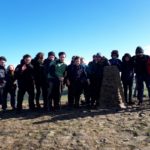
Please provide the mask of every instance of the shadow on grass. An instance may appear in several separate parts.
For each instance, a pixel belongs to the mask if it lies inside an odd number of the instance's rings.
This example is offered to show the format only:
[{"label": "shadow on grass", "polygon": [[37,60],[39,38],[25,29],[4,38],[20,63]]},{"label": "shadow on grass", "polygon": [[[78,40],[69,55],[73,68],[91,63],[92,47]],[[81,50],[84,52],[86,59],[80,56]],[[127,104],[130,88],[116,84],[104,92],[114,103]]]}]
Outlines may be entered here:
[{"label": "shadow on grass", "polygon": [[33,122],[34,126],[35,125],[41,124],[54,122],[68,120],[75,119],[79,118],[92,117],[100,115],[114,114],[119,113],[121,114],[127,112],[131,113],[134,112],[140,112],[145,110],[148,111],[150,110],[150,105],[146,105],[146,103],[143,107],[139,107],[135,105],[133,107],[127,108],[123,110],[115,109],[88,109],[84,106],[82,106],[78,109],[68,109],[66,105],[63,105],[61,109],[61,110],[58,111],[46,112],[45,111],[41,109],[39,110],[31,111],[27,109],[21,110],[23,111],[19,114],[16,114],[16,112],[11,110],[7,110],[4,114],[1,110],[0,113],[0,120],[3,120],[13,118],[18,118],[19,120],[23,120],[34,119],[38,118],[42,116],[49,116],[49,119],[40,121]]}]

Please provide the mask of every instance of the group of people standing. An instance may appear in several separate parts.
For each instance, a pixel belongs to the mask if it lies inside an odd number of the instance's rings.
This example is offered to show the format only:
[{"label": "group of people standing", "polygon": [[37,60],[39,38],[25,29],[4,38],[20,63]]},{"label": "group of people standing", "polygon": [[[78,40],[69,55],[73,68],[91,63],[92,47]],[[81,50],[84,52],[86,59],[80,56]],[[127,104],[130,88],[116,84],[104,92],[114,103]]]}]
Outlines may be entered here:
[{"label": "group of people standing", "polygon": [[[19,65],[15,69],[13,65],[9,65],[6,70],[5,67],[6,58],[2,56],[0,58],[0,106],[1,104],[4,111],[7,109],[7,96],[9,92],[11,99],[10,99],[12,108],[18,112],[22,111],[22,105],[25,93],[27,92],[29,96],[28,101],[29,109],[33,110],[41,108],[40,95],[42,95],[43,103],[43,108],[47,111],[56,110],[60,110],[61,95],[65,84],[68,88],[68,108],[78,108],[80,105],[80,97],[82,93],[84,93],[85,101],[85,105],[89,107],[95,107],[99,106],[100,93],[103,77],[104,67],[111,65],[116,66],[121,73],[121,79],[123,84],[125,100],[127,104],[133,104],[132,97],[133,82],[134,74],[136,74],[136,78],[137,88],[138,93],[137,98],[139,103],[137,104],[141,105],[143,101],[143,96],[144,86],[143,84],[145,81],[149,96],[150,98],[150,57],[146,55],[141,47],[137,47],[135,52],[135,56],[131,57],[129,53],[124,54],[121,61],[119,58],[119,54],[117,50],[113,50],[111,53],[111,57],[110,61],[99,53],[93,55],[93,59],[87,66],[84,62],[84,58],[77,56],[73,56],[70,64],[68,66],[65,62],[66,54],[65,52],[60,52],[57,59],[54,52],[52,51],[48,53],[48,57],[44,60],[44,54],[40,52],[32,59],[30,55],[26,54],[21,60]],[[17,105],[16,102],[16,88],[17,90]]]}]

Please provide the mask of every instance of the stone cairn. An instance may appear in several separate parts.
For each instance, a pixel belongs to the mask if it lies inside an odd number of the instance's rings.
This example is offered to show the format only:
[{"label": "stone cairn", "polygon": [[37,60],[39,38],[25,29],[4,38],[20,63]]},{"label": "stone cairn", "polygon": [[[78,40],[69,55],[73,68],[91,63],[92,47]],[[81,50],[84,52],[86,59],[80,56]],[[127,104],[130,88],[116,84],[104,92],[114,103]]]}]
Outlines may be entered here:
[{"label": "stone cairn", "polygon": [[106,66],[104,69],[103,79],[102,83],[102,87],[100,92],[100,96],[99,100],[100,108],[106,108],[110,109],[109,108],[113,109],[114,108],[118,108],[122,109],[126,108],[125,103],[123,91],[123,89],[122,85],[119,71],[117,67],[115,66]]}]

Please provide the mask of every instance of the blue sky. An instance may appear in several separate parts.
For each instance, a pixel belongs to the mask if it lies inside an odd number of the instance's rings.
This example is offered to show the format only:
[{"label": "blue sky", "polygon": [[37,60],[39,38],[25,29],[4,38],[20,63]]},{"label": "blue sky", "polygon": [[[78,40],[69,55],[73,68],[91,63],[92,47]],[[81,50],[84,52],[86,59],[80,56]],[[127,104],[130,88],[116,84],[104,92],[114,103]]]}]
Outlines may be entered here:
[{"label": "blue sky", "polygon": [[0,55],[4,55],[8,60],[7,64],[18,64],[23,55],[27,53],[31,54],[33,58],[37,52],[41,51],[45,53],[45,57],[47,57],[47,53],[52,50],[57,54],[60,51],[65,51],[67,54],[67,63],[73,55],[79,55],[85,57],[86,61],[91,60],[93,54],[98,52],[110,59],[110,52],[114,49],[118,49],[120,53],[120,59],[125,52],[130,52],[133,56],[136,46],[141,45],[145,49],[146,53],[150,53],[150,8],[149,10],[150,0],[0,0]]}]

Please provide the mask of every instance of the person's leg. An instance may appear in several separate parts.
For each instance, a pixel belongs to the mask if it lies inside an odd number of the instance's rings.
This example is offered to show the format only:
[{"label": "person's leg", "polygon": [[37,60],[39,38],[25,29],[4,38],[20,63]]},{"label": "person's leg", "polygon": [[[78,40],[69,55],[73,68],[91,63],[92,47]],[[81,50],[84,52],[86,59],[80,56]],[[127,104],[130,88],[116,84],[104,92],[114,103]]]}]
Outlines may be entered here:
[{"label": "person's leg", "polygon": [[96,84],[97,85],[96,79],[91,79],[90,90],[91,90],[90,94],[91,92],[90,96],[91,94],[91,106],[95,106],[94,105],[96,101],[97,88]]},{"label": "person's leg", "polygon": [[15,109],[16,107],[16,88],[10,90],[11,101],[11,105],[12,109]]},{"label": "person's leg", "polygon": [[48,85],[47,98],[47,106],[44,106],[45,111],[46,109],[51,110],[53,108],[52,105],[53,95],[54,81],[50,80],[49,79]]},{"label": "person's leg", "polygon": [[0,105],[4,104],[3,103],[3,96],[4,88],[2,87],[0,87]]},{"label": "person's leg", "polygon": [[100,97],[102,82],[102,78],[100,77],[97,81],[96,95],[96,107],[100,106],[99,105]]},{"label": "person's leg", "polygon": [[25,88],[20,88],[18,89],[17,100],[17,111],[23,110],[22,109],[22,104],[24,95],[26,91]]},{"label": "person's leg", "polygon": [[83,85],[83,89],[85,100],[86,105],[88,105],[89,107],[90,103],[90,91],[88,83],[89,82],[85,82]]},{"label": "person's leg", "polygon": [[7,109],[7,98],[8,92],[8,88],[4,88],[6,89],[2,90],[0,95],[2,95],[2,109],[5,110]]},{"label": "person's leg", "polygon": [[75,103],[74,100],[74,85],[72,84],[71,83],[68,87],[68,104],[69,108],[72,108]]},{"label": "person's leg", "polygon": [[128,98],[127,94],[128,96],[127,92],[128,88],[127,89],[127,84],[124,80],[123,83],[124,94],[125,102],[128,103],[128,99],[127,96]]},{"label": "person's leg", "polygon": [[48,91],[47,87],[48,88],[46,84],[44,84],[46,85],[42,84],[42,93],[44,105],[44,108],[48,107],[47,106],[47,89]]},{"label": "person's leg", "polygon": [[133,84],[133,81],[130,81],[129,84],[129,104],[133,104],[132,97]]},{"label": "person's leg", "polygon": [[144,80],[142,76],[137,76],[137,87],[138,93],[137,97],[139,101],[139,104],[142,104],[143,100],[143,95],[144,87],[143,80]]},{"label": "person's leg", "polygon": [[147,88],[149,99],[150,102],[150,76],[148,76],[150,75],[146,76],[145,83]]},{"label": "person's leg", "polygon": [[75,108],[79,108],[80,98],[81,94],[83,90],[83,85],[79,83],[78,83],[76,84],[75,85]]},{"label": "person's leg", "polygon": [[35,109],[34,98],[34,86],[32,84],[31,86],[27,88],[27,90],[29,97],[28,101],[29,105],[29,109],[34,110]]},{"label": "person's leg", "polygon": [[61,91],[62,93],[61,88],[61,83],[58,79],[56,82],[55,80],[53,92],[54,104],[54,109],[58,110],[59,108],[60,110],[60,105]]},{"label": "person's leg", "polygon": [[36,94],[35,98],[36,100],[36,104],[37,108],[40,108],[40,103],[39,102],[41,91],[40,83],[36,82]]}]

